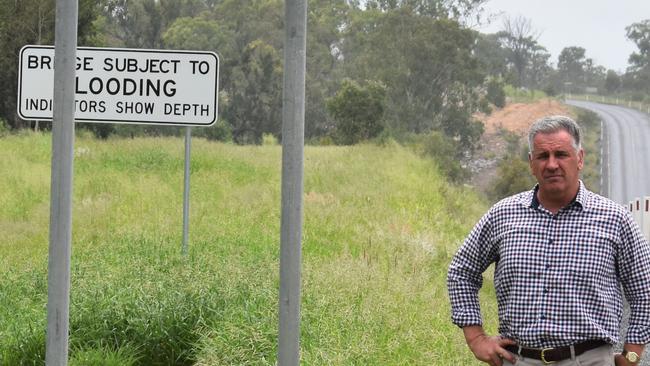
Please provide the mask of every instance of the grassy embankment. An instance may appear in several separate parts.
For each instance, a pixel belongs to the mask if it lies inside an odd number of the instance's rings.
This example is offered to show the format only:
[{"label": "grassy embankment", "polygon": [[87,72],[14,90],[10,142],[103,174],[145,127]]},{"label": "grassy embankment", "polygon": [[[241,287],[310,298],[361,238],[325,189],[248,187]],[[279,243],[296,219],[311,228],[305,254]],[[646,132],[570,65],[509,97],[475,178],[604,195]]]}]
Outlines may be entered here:
[{"label": "grassy embankment", "polygon": [[[76,141],[71,303],[70,365],[273,365],[276,359],[281,153],[280,146],[236,146],[193,140],[189,257],[180,256],[182,217],[183,141],[178,138],[97,141],[83,136]],[[486,207],[472,191],[447,185],[432,163],[401,147],[364,145],[349,147],[307,147],[305,162],[305,215],[303,248],[302,365],[430,365],[477,364],[464,344],[461,332],[450,323],[445,283],[447,265],[454,250]],[[46,321],[50,156],[50,134],[29,134],[0,138],[0,233],[0,365],[43,364]],[[484,306],[485,314],[495,314],[493,295],[487,295]],[[488,320],[488,329],[495,330],[495,319]]]}]

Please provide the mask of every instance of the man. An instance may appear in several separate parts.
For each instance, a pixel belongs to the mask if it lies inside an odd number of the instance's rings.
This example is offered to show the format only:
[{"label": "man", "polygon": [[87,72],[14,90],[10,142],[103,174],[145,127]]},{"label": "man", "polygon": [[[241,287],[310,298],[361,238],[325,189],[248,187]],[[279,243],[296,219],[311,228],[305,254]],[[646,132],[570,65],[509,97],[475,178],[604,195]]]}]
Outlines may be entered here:
[{"label": "man", "polygon": [[[448,286],[453,322],[462,328],[468,345],[476,358],[493,366],[510,365],[545,365],[551,362],[558,366],[616,365],[623,366],[638,364],[644,345],[650,341],[650,247],[627,210],[611,201],[586,189],[579,176],[584,163],[580,127],[571,119],[561,115],[537,120],[529,130],[529,166],[538,183],[533,189],[504,199],[493,206],[476,225],[452,260],[448,274]],[[495,263],[494,282],[498,306],[499,336],[489,336],[483,332],[478,296],[483,273],[491,263]],[[618,342],[623,303],[621,286],[631,308],[630,322],[622,354],[613,354],[612,345]]]}]

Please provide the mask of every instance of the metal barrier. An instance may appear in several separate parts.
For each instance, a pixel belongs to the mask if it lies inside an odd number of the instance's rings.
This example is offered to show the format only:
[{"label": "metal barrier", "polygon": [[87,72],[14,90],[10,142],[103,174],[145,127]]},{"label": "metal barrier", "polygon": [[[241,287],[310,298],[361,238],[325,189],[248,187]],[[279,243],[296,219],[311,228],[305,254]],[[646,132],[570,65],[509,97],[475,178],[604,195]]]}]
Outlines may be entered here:
[{"label": "metal barrier", "polygon": [[646,239],[650,240],[650,196],[647,196],[642,199],[637,197],[634,201],[630,201],[628,207],[633,216],[635,220],[639,226]]}]

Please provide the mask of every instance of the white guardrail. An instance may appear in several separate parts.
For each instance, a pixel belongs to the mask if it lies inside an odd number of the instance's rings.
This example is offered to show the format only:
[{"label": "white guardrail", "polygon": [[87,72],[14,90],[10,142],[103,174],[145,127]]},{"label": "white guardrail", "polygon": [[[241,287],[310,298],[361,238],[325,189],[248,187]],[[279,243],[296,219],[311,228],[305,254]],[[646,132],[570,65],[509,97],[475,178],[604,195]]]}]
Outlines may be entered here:
[{"label": "white guardrail", "polygon": [[650,240],[650,196],[647,196],[642,199],[637,197],[634,201],[630,201],[628,207],[634,218],[637,223],[641,229],[647,240]]}]

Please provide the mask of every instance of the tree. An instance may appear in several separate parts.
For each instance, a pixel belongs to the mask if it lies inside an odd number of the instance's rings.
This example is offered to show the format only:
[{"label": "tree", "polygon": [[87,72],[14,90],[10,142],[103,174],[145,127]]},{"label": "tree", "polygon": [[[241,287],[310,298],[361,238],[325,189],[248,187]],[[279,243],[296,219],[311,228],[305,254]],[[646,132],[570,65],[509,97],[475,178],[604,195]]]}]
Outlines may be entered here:
[{"label": "tree", "polygon": [[345,79],[336,95],[327,101],[327,106],[330,113],[336,122],[336,132],[335,136],[336,140],[343,144],[347,145],[354,144],[360,141],[369,139],[377,136],[384,128],[382,121],[385,107],[385,102],[386,88],[378,82],[367,82],[363,86],[349,79]]},{"label": "tree", "polygon": [[638,71],[643,69],[647,69],[650,65],[650,18],[639,23],[635,23],[625,28],[627,38],[635,43],[639,50],[631,54],[629,58],[630,68],[633,71]]},{"label": "tree", "polygon": [[524,83],[532,89],[540,89],[545,80],[547,80],[552,71],[548,61],[551,56],[544,47],[538,45],[532,49],[528,71],[524,78]]},{"label": "tree", "polygon": [[610,94],[612,94],[618,91],[618,90],[621,86],[621,79],[619,75],[613,70],[609,70],[608,69],[607,74],[605,81],[605,90]]},{"label": "tree", "polygon": [[366,0],[366,8],[376,8],[385,11],[396,10],[402,8],[408,8],[412,10],[414,14],[425,16],[436,19],[455,19],[461,22],[479,22],[484,4],[489,0]]},{"label": "tree", "polygon": [[[0,0],[0,50],[3,50],[0,54],[0,119],[5,119],[12,129],[24,127],[28,124],[21,121],[16,114],[17,75],[19,56],[19,52],[22,46],[30,44],[52,45],[54,40],[55,10],[55,0]],[[87,0],[80,0],[78,10],[78,44],[84,46],[96,46],[96,35],[95,20],[99,14],[99,9],[95,1]]]},{"label": "tree", "polygon": [[494,105],[499,108],[503,108],[506,103],[506,97],[503,84],[501,80],[496,78],[491,78],[487,84],[487,88],[486,97],[488,101]]},{"label": "tree", "polygon": [[638,23],[634,23],[626,28],[626,35],[628,39],[632,41],[637,45],[638,51],[631,54],[628,61],[630,65],[627,70],[629,75],[630,83],[633,88],[637,90],[642,90],[646,92],[650,92],[650,18]]},{"label": "tree", "polygon": [[242,63],[231,70],[232,75],[230,88],[226,89],[227,107],[223,113],[226,119],[232,126],[232,135],[235,142],[241,144],[261,144],[263,133],[270,133],[276,136],[280,136],[281,119],[282,75],[282,62],[276,49],[260,40],[252,42],[244,51]]},{"label": "tree", "polygon": [[506,62],[507,56],[507,52],[501,45],[497,34],[479,34],[477,36],[476,46],[474,48],[474,53],[482,68],[488,76],[499,78],[505,77],[507,73],[507,66]]},{"label": "tree", "polygon": [[585,70],[587,66],[586,50],[581,47],[574,46],[572,47],[567,47],[563,49],[558,57],[558,72],[565,85],[573,85],[573,92],[581,92],[586,84],[586,74]]},{"label": "tree", "polygon": [[520,16],[516,18],[505,18],[503,25],[503,29],[497,33],[502,46],[508,50],[507,59],[514,69],[516,73],[516,86],[520,87],[524,86],[524,75],[531,62],[533,55],[540,47],[536,41],[540,34],[533,28],[531,20]]},{"label": "tree", "polygon": [[[368,9],[351,13],[351,24],[345,30],[341,50],[344,72],[362,80],[378,80],[387,86],[386,115],[387,126],[393,131],[421,133],[442,128],[442,121],[451,121],[444,115],[456,108],[463,109],[478,108],[478,96],[474,91],[484,79],[477,60],[472,51],[475,44],[475,32],[462,28],[458,22],[450,19],[435,19],[415,13],[411,8],[404,6],[392,10]],[[459,93],[464,93],[464,98],[458,98]]]},{"label": "tree", "polygon": [[488,194],[492,200],[496,201],[516,193],[531,189],[534,184],[534,178],[530,175],[528,165],[524,160],[517,156],[506,156],[498,164],[497,168],[498,172],[497,177],[494,182],[492,187],[488,190]]},{"label": "tree", "polygon": [[200,17],[179,17],[169,26],[162,36],[162,42],[166,47],[174,49],[183,49],[209,51],[217,51],[222,54],[225,53],[232,56],[232,45],[228,42],[231,38],[231,33],[228,29],[224,29],[218,22]]},{"label": "tree", "polygon": [[305,138],[310,138],[327,135],[334,130],[333,122],[328,114],[326,99],[332,96],[341,82],[341,71],[338,67],[341,62],[340,55],[342,35],[342,31],[349,22],[349,14],[352,8],[348,5],[346,0],[310,0],[309,4],[307,41],[306,70]]}]

